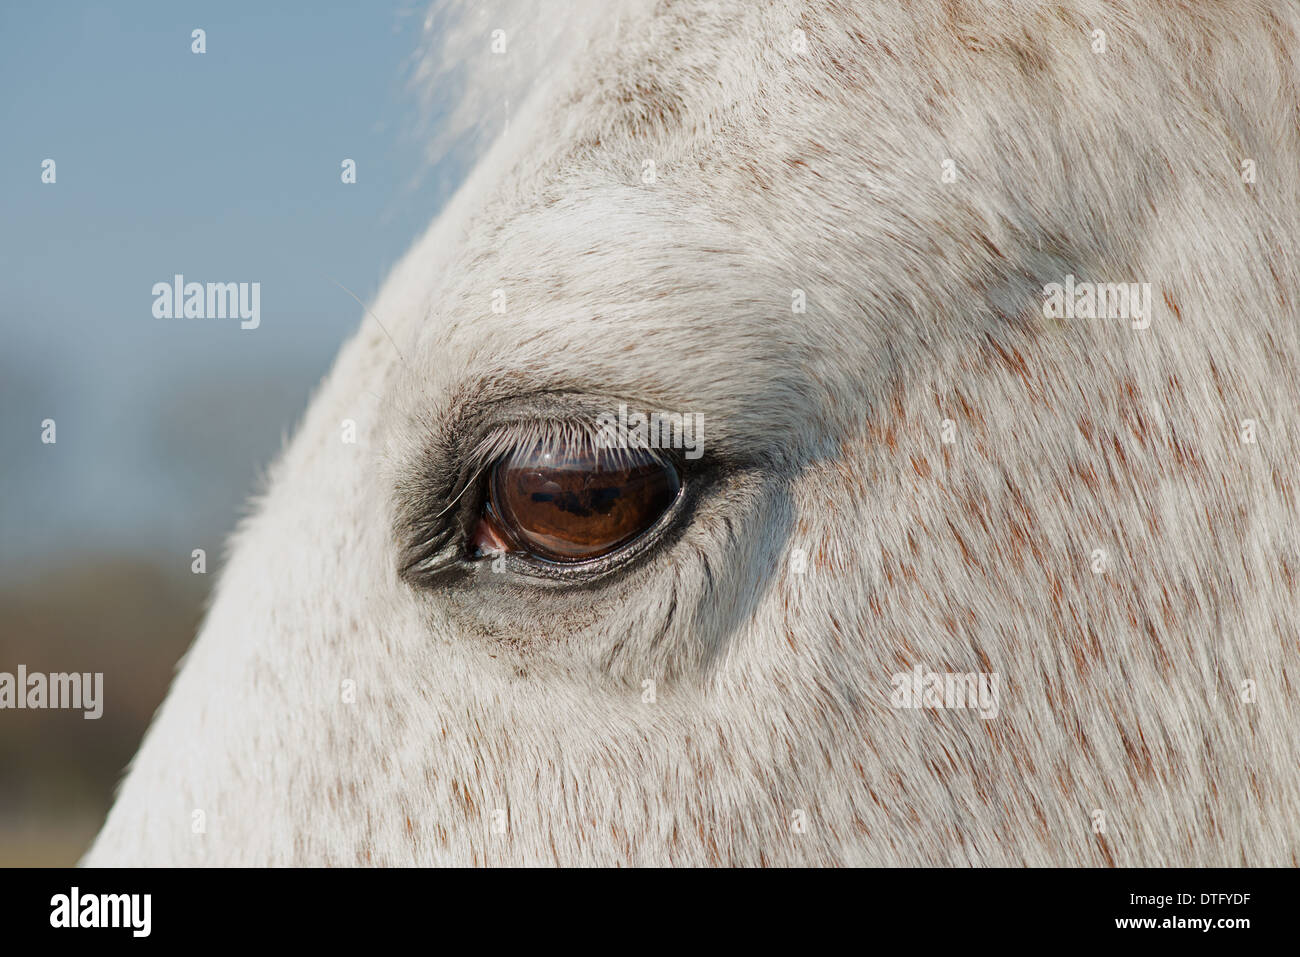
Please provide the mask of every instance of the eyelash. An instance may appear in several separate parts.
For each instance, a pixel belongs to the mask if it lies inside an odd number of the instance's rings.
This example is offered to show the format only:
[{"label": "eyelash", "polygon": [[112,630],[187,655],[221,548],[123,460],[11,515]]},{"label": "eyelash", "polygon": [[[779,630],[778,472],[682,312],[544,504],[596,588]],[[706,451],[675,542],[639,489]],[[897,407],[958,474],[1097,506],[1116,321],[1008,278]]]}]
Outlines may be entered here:
[{"label": "eyelash", "polygon": [[[530,450],[544,443],[558,443],[564,452],[571,451],[581,443],[586,442],[595,444],[600,434],[596,426],[588,420],[526,420],[504,424],[494,429],[472,449],[467,458],[467,470],[471,475],[471,483],[479,478],[506,455]],[[603,453],[617,460],[620,450],[616,448],[601,449],[596,445],[598,455]],[[659,450],[650,450],[676,465],[680,465],[675,456]]]}]

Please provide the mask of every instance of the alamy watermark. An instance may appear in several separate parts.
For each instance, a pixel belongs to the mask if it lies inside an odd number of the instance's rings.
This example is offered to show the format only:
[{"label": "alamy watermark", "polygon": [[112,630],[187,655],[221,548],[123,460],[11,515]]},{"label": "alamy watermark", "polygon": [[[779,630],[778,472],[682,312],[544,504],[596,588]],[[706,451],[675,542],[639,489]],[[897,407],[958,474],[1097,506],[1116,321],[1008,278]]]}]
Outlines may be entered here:
[{"label": "alamy watermark", "polygon": [[131,930],[133,937],[140,938],[151,936],[151,893],[112,894],[81,893],[79,886],[72,886],[68,894],[56,894],[50,899],[51,912],[49,920],[51,928],[119,928]]},{"label": "alamy watermark", "polygon": [[0,709],[79,709],[84,711],[83,717],[89,721],[101,718],[103,710],[103,673],[50,673],[28,672],[25,665],[19,665],[16,674],[0,671]]},{"label": "alamy watermark", "polygon": [[1144,330],[1150,326],[1152,315],[1152,292],[1150,283],[1126,282],[1112,283],[1077,282],[1072,274],[1066,276],[1064,283],[1049,283],[1043,287],[1044,300],[1043,316],[1050,319],[1128,319],[1133,330]]},{"label": "alamy watermark", "polygon": [[918,663],[912,671],[893,674],[892,679],[891,706],[901,709],[964,709],[977,710],[982,718],[991,719],[997,716],[999,709],[999,692],[1000,676],[996,673],[942,673],[926,672]]},{"label": "alamy watermark", "polygon": [[686,459],[696,460],[703,454],[704,418],[702,413],[676,413],[654,412],[648,415],[638,412],[629,413],[626,404],[620,403],[617,414],[608,412],[600,414],[596,420],[596,445],[601,448],[631,448],[682,449]]},{"label": "alamy watermark", "polygon": [[151,294],[155,297],[152,309],[153,317],[163,319],[240,319],[240,329],[256,329],[260,324],[260,282],[197,283],[185,281],[182,274],[175,274],[172,282],[158,282],[153,285]]}]

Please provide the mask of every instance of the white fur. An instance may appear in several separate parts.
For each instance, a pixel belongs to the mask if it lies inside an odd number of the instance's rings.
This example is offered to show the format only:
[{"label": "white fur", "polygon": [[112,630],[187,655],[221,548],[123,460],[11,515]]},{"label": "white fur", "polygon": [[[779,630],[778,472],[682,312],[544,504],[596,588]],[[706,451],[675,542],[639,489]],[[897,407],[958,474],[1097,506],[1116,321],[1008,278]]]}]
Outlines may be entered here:
[{"label": "white fur", "polygon": [[[1300,680],[1295,419],[1300,141],[1296,104],[1299,15],[1293,3],[1030,2],[776,3],[570,3],[532,91],[451,206],[397,268],[327,379],[233,548],[209,615],[87,861],[92,864],[1300,864]],[[736,463],[677,538],[613,583],[570,594],[488,574],[460,588],[415,587],[398,576],[403,530],[400,497],[476,409],[558,393],[706,415],[708,454]],[[1041,288],[1066,276],[1153,283],[1156,316],[1145,332],[1116,321],[1046,321]],[[999,715],[890,708],[890,675],[920,664],[931,671],[997,671],[1003,682]],[[513,29],[508,12],[461,33],[461,58],[487,57],[490,29]],[[340,442],[342,419],[359,423],[358,444]],[[1246,418],[1259,422],[1258,445],[1238,439]],[[790,314],[793,288],[807,291],[808,313]],[[807,574],[791,573],[794,549],[809,553]],[[1256,160],[1258,182],[1240,181],[1244,158]],[[806,31],[808,53],[791,52],[793,30]],[[506,315],[489,311],[495,289],[507,294]],[[1106,30],[1107,53],[1092,52],[1092,30]],[[641,183],[643,160],[655,160],[657,182]]]}]

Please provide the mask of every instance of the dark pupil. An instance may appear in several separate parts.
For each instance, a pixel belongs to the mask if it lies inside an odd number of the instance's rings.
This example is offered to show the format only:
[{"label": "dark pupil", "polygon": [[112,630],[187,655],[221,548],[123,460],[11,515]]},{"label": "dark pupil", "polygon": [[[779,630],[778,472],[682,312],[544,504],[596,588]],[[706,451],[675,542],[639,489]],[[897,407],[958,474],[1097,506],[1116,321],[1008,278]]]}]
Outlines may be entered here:
[{"label": "dark pupil", "polygon": [[676,470],[647,451],[623,449],[601,453],[567,450],[559,452],[544,447],[513,455],[496,466],[492,482],[492,501],[502,521],[524,546],[549,559],[580,562],[615,550],[652,526],[678,495],[679,482]]}]

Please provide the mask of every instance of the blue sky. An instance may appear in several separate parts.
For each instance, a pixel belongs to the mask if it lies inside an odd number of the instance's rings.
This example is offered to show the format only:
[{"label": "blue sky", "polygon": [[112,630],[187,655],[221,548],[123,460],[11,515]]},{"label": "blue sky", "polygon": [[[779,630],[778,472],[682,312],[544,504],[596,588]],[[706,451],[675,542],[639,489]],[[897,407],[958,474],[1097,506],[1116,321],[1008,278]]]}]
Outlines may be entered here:
[{"label": "blue sky", "polygon": [[[206,545],[215,553],[255,480],[296,420],[340,344],[359,323],[361,310],[332,280],[369,300],[393,263],[433,218],[463,173],[451,163],[428,169],[419,102],[408,82],[422,27],[423,6],[410,4],[209,2],[63,3],[6,0],[0,11],[0,233],[0,444],[4,493],[0,500],[0,570],[72,553],[133,547],[168,554]],[[261,282],[261,327],[246,331],[226,322],[169,322],[153,318],[151,287],[179,272],[189,280]],[[40,445],[40,422],[56,419],[58,444]],[[357,184],[340,183],[340,163],[347,157],[357,162]],[[49,157],[57,162],[57,183],[41,183],[41,163]],[[191,30],[205,29],[207,53],[191,53]]]}]

